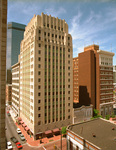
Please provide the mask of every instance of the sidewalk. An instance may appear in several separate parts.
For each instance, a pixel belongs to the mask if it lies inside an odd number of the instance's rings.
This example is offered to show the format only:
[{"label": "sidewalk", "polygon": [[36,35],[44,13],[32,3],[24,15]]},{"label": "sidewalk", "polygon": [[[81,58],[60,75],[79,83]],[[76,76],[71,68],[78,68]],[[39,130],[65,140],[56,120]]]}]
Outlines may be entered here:
[{"label": "sidewalk", "polygon": [[17,127],[20,128],[20,129],[22,133],[25,137],[25,139],[26,139],[28,144],[31,146],[41,146],[48,143],[59,140],[60,138],[61,140],[61,135],[57,135],[57,136],[54,135],[53,137],[49,138],[46,137],[41,139],[42,143],[40,145],[40,140],[39,139],[34,141],[34,139],[32,135],[30,138],[30,134],[29,136],[26,131],[25,132],[24,127],[22,127],[21,123],[19,126],[16,122]]}]

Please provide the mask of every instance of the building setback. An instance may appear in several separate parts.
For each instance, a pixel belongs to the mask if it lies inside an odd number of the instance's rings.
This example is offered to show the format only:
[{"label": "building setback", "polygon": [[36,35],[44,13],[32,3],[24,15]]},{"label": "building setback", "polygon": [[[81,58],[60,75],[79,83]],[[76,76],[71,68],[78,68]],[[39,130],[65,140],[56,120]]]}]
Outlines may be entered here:
[{"label": "building setback", "polygon": [[5,95],[6,79],[6,40],[7,24],[7,0],[0,0],[0,150],[5,150],[6,148],[5,131],[5,97],[6,93]]},{"label": "building setback", "polygon": [[73,61],[72,54],[73,56],[72,43],[72,38],[68,31],[68,27],[67,23],[63,20],[49,16],[45,15],[42,12],[41,16],[38,15],[33,17],[26,27],[24,34],[24,38],[21,43],[20,58],[20,115],[23,120],[27,125],[34,136],[35,139],[39,137],[43,133],[48,130],[50,130],[71,124],[73,116],[72,110],[73,106]]},{"label": "building setback", "polygon": [[79,80],[79,103],[82,105],[88,105],[92,104],[94,108],[98,109],[99,110],[101,115],[104,117],[108,114],[114,113],[113,112],[113,70],[113,59],[114,53],[101,50],[99,50],[99,46],[97,45],[91,45],[84,48],[84,52],[80,53],[78,58],[79,70],[78,68]]}]

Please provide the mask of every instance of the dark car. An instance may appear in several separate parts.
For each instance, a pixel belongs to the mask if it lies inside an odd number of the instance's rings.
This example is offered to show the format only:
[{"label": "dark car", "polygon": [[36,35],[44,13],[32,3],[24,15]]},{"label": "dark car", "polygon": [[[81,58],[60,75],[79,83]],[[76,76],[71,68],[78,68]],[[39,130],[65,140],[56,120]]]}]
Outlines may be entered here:
[{"label": "dark car", "polygon": [[23,148],[20,142],[17,142],[16,145],[18,149],[22,149]]},{"label": "dark car", "polygon": [[9,138],[15,143],[17,143],[19,141],[14,137]]}]

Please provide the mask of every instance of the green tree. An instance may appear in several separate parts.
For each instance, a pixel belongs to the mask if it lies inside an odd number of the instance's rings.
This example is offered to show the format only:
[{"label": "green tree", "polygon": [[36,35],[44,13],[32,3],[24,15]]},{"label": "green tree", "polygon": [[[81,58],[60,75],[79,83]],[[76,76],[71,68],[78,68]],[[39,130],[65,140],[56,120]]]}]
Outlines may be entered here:
[{"label": "green tree", "polygon": [[109,120],[110,119],[110,115],[106,115],[105,118],[105,119]]},{"label": "green tree", "polygon": [[102,117],[103,116],[99,115],[99,110],[95,109],[93,111],[93,117],[91,119]]},{"label": "green tree", "polygon": [[66,134],[66,127],[62,127],[62,131],[61,129],[62,134]]}]

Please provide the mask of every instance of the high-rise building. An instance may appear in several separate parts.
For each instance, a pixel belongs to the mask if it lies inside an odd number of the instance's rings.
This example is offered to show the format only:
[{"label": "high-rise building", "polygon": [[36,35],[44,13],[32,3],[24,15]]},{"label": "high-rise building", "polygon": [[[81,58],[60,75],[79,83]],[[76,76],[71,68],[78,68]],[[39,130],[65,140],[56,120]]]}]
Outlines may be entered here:
[{"label": "high-rise building", "polygon": [[12,84],[6,84],[6,101],[10,106],[12,103]]},{"label": "high-rise building", "polygon": [[68,27],[67,23],[63,20],[53,17],[45,15],[42,12],[41,16],[38,15],[33,17],[26,27],[24,34],[24,38],[21,43],[20,58],[20,116],[30,129],[35,139],[39,137],[41,133],[47,134],[46,130],[50,130],[71,124],[73,116],[72,110],[73,106],[73,61],[72,38],[68,31]]},{"label": "high-rise building", "polygon": [[113,69],[113,59],[114,53],[106,51],[100,50],[98,45],[92,45],[84,48],[84,52],[80,53],[79,56],[79,79],[79,100],[80,104],[85,105],[83,104],[88,105],[93,104],[93,107],[99,110],[101,115],[104,117],[105,116],[108,114],[111,114],[113,111]]},{"label": "high-rise building", "polygon": [[17,63],[12,66],[12,108],[16,116],[19,116],[20,114],[20,62]]},{"label": "high-rise building", "polygon": [[78,90],[79,92],[78,87],[78,57],[74,57],[76,58],[73,58],[73,101],[74,103],[78,103],[79,102],[79,98],[78,100],[79,96],[78,94],[79,94]]},{"label": "high-rise building", "polygon": [[7,0],[0,0],[0,150],[4,150],[6,149],[5,132],[5,97],[6,93],[5,95],[6,79],[6,40],[7,24]]},{"label": "high-rise building", "polygon": [[23,38],[24,33],[25,29],[25,25],[24,24],[20,24],[15,22],[9,22],[7,26],[7,64],[6,66],[8,70],[7,73],[7,83],[11,84],[12,82],[12,76],[10,75],[9,77],[9,74],[12,74],[11,71],[11,66],[12,66],[18,62],[18,56],[20,53],[20,45],[21,41]]},{"label": "high-rise building", "polygon": [[12,84],[12,74],[11,69],[7,69],[7,79],[6,81],[8,84]]},{"label": "high-rise building", "polygon": [[114,66],[113,67],[113,85],[116,86],[116,65]]}]

